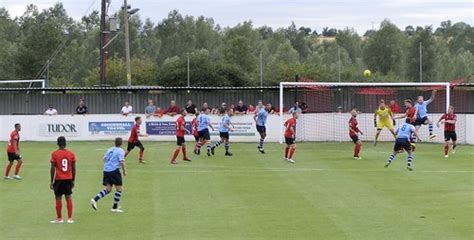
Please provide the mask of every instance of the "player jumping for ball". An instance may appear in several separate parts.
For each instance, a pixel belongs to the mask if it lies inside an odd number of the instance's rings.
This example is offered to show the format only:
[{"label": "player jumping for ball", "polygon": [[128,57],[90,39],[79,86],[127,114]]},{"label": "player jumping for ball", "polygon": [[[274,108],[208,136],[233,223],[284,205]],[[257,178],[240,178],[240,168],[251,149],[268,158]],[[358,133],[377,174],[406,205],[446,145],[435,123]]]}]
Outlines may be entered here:
[{"label": "player jumping for ball", "polygon": [[51,162],[50,177],[51,175],[50,189],[54,190],[56,211],[57,218],[50,222],[54,224],[59,224],[63,223],[62,214],[62,195],[65,195],[67,208],[68,218],[67,223],[71,224],[74,223],[72,217],[73,209],[72,194],[72,190],[74,187],[74,182],[76,174],[76,158],[73,152],[67,149],[66,148],[66,138],[61,136],[57,138],[58,150],[54,151],[52,154],[50,162]]},{"label": "player jumping for ball", "polygon": [[123,142],[122,138],[115,138],[115,146],[108,149],[103,159],[104,163],[103,174],[103,185],[106,187],[98,193],[95,197],[91,199],[91,205],[94,210],[98,210],[97,202],[102,198],[109,194],[112,190],[114,185],[116,190],[114,197],[114,202],[111,211],[117,213],[121,213],[123,212],[118,205],[120,201],[122,195],[123,189],[122,176],[120,172],[120,167],[122,170],[123,176],[127,176],[125,164],[125,152],[121,147]]},{"label": "player jumping for ball", "polygon": [[360,139],[359,138],[359,134],[363,135],[363,133],[358,127],[357,115],[358,115],[356,107],[351,110],[351,117],[349,121],[349,135],[355,145],[354,150],[354,154],[353,156],[355,160],[360,160],[362,159],[359,154],[361,149],[362,143]]},{"label": "player jumping for ball", "polygon": [[146,163],[143,161],[144,151],[145,149],[143,145],[139,139],[139,137],[145,137],[148,135],[144,134],[140,134],[140,125],[142,124],[142,120],[141,117],[135,117],[135,125],[132,127],[130,136],[128,140],[128,144],[126,154],[125,152],[125,157],[127,157],[131,151],[132,150],[136,147],[140,148],[139,153],[139,163]]},{"label": "player jumping for ball", "polygon": [[450,106],[448,111],[449,112],[442,115],[437,124],[438,128],[440,127],[440,124],[444,124],[444,130],[445,146],[444,148],[445,158],[448,158],[448,154],[450,146],[450,141],[452,141],[452,151],[453,155],[455,152],[457,137],[457,135],[455,131],[455,127],[457,119],[457,117],[455,113],[454,112],[454,107]]},{"label": "player jumping for ball", "polygon": [[297,112],[293,112],[291,118],[287,120],[284,124],[285,128],[285,132],[284,134],[286,146],[284,159],[290,163],[294,163],[296,162],[292,159],[296,148],[295,140],[296,134],[296,121],[298,117],[298,113]]},{"label": "player jumping for ball", "polygon": [[409,98],[404,100],[404,103],[406,110],[404,114],[396,117],[393,117],[393,119],[399,119],[406,118],[406,123],[410,123],[412,124],[414,123],[416,119],[417,111],[415,107],[413,105],[413,101]]},{"label": "player jumping for ball", "polygon": [[394,147],[393,152],[390,156],[385,168],[388,168],[394,160],[397,154],[399,153],[400,149],[405,149],[408,155],[407,162],[407,169],[411,171],[413,170],[413,154],[412,156],[413,149],[410,140],[413,134],[416,138],[417,136],[416,128],[411,124],[409,123],[404,123],[397,129],[396,134],[397,132],[397,138],[396,138]]},{"label": "player jumping for ball", "polygon": [[269,103],[265,106],[263,106],[263,102],[259,101],[258,110],[255,116],[254,117],[255,123],[256,121],[256,127],[257,131],[260,135],[260,139],[259,144],[257,147],[260,153],[264,154],[265,153],[264,148],[264,143],[266,136],[266,128],[265,126],[271,105]]},{"label": "player jumping for ball", "polygon": [[[395,139],[396,139],[396,134],[394,130],[394,125],[395,121],[393,118],[393,114],[390,108],[386,107],[385,102],[384,100],[381,100],[377,109],[374,114],[374,125],[377,129],[377,131],[375,137],[374,146],[376,146],[378,141],[379,136],[383,128],[385,128],[385,127],[391,132]],[[377,115],[378,117],[378,122],[377,119]]]},{"label": "player jumping for ball", "polygon": [[177,146],[173,155],[171,162],[171,164],[177,164],[176,159],[178,156],[180,151],[182,150],[183,156],[183,161],[187,161],[189,162],[191,161],[187,156],[186,152],[185,135],[186,130],[185,125],[185,120],[184,118],[187,114],[187,110],[183,109],[182,108],[181,113],[175,123],[176,127]]},{"label": "player jumping for ball", "polygon": [[233,132],[234,126],[231,121],[231,117],[233,116],[233,109],[222,109],[220,113],[225,114],[220,123],[219,127],[220,137],[221,139],[214,144],[211,149],[212,154],[214,154],[215,148],[219,147],[222,143],[224,143],[225,149],[225,156],[230,156],[234,155],[228,150],[230,150],[229,139],[229,132]]},{"label": "player jumping for ball", "polygon": [[[22,158],[20,152],[20,136],[21,126],[18,122],[14,126],[15,129],[11,132],[10,137],[9,143],[7,147],[7,154],[9,163],[6,167],[5,176],[4,178],[8,180],[11,179],[21,180],[22,179],[19,175],[20,170],[22,165]],[[13,178],[9,176],[10,172],[11,169],[15,160],[17,161],[17,162]]]},{"label": "player jumping for ball", "polygon": [[425,101],[423,96],[418,96],[417,101],[415,105],[416,111],[417,109],[416,119],[414,123],[415,126],[418,132],[419,128],[420,129],[421,125],[428,125],[429,131],[429,138],[432,139],[436,137],[437,136],[433,134],[433,125],[432,121],[428,118],[428,112],[427,107],[430,103],[434,101],[437,90],[433,90],[430,99]]}]

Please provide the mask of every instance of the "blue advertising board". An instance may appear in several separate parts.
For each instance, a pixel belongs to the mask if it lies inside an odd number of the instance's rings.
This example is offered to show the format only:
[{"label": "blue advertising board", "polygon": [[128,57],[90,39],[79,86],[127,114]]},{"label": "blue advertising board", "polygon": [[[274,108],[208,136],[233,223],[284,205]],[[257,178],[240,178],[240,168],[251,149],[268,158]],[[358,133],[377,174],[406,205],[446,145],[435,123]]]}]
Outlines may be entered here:
[{"label": "blue advertising board", "polygon": [[127,122],[121,121],[114,121],[112,122],[89,122],[88,126],[88,130],[90,134],[95,135],[123,135],[128,134],[131,130],[134,124],[134,122],[130,121],[125,121]]},{"label": "blue advertising board", "polygon": [[[159,122],[146,122],[146,133],[149,135],[170,135],[174,136],[176,133],[176,123],[171,121],[161,121]],[[188,135],[192,134],[192,126],[191,122],[186,122],[185,125],[186,131],[186,135]]]}]

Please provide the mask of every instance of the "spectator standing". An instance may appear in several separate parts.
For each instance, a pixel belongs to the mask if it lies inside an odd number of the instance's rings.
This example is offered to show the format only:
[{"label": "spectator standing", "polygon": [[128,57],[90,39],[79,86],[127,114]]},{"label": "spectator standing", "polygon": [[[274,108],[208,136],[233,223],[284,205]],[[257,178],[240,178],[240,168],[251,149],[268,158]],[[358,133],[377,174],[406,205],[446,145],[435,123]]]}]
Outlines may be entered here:
[{"label": "spectator standing", "polygon": [[306,103],[305,102],[301,102],[300,107],[302,111],[303,114],[308,113],[308,107]]},{"label": "spectator standing", "polygon": [[291,114],[296,113],[301,114],[302,112],[302,110],[299,105],[299,102],[295,102],[295,104],[288,110],[288,114]]},{"label": "spectator standing", "polygon": [[207,102],[204,102],[202,106],[202,109],[207,109],[211,111],[212,111],[212,108],[210,108]]},{"label": "spectator standing", "polygon": [[164,111],[159,107],[158,106],[155,110],[155,112],[153,114],[154,117],[158,117],[160,118],[164,115]]},{"label": "spectator standing", "polygon": [[276,113],[276,109],[275,108],[272,104],[268,103],[267,104],[267,110],[269,114],[274,114]]},{"label": "spectator standing", "polygon": [[149,99],[148,102],[148,104],[145,109],[145,113],[147,116],[148,117],[152,116],[155,113],[156,107],[153,100],[151,99]]},{"label": "spectator standing", "polygon": [[127,100],[124,104],[124,105],[121,110],[121,114],[125,116],[127,116],[133,112],[133,108],[129,103]]},{"label": "spectator standing", "polygon": [[80,99],[79,102],[78,106],[76,108],[76,114],[81,114],[83,115],[88,113],[88,108],[85,103],[83,99]]},{"label": "spectator standing", "polygon": [[176,100],[171,100],[170,105],[166,111],[163,113],[168,115],[170,116],[174,116],[180,113],[180,109],[177,105],[175,101]]},{"label": "spectator standing", "polygon": [[195,104],[194,104],[192,100],[188,100],[186,105],[185,108],[185,109],[188,114],[196,114],[197,110],[197,108]]},{"label": "spectator standing", "polygon": [[44,115],[50,115],[48,116],[57,115],[58,113],[58,111],[54,108],[52,104],[50,104],[48,108],[44,113]]},{"label": "spectator standing", "polygon": [[254,105],[250,104],[249,105],[247,110],[247,114],[255,114],[256,113],[256,109]]},{"label": "spectator standing", "polygon": [[239,100],[238,105],[234,108],[236,109],[233,109],[235,113],[235,114],[240,115],[246,114],[248,109],[247,107],[242,100]]},{"label": "spectator standing", "polygon": [[399,113],[401,112],[401,108],[395,100],[391,100],[389,103],[389,106],[388,106],[390,109],[392,113]]}]

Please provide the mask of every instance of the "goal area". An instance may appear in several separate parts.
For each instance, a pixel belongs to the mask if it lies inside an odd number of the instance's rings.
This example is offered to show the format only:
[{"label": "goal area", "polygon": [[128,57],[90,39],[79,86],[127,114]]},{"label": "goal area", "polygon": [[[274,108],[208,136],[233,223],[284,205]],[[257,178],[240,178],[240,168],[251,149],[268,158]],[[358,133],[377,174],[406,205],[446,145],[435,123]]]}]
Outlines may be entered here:
[{"label": "goal area", "polygon": [[[323,82],[281,82],[279,88],[279,108],[284,114],[279,115],[280,135],[280,143],[284,143],[284,122],[292,116],[288,111],[298,102],[302,112],[299,116],[296,127],[296,141],[333,142],[350,142],[348,122],[351,116],[350,111],[355,107],[359,113],[357,117],[359,127],[365,134],[360,136],[362,141],[374,141],[377,129],[374,124],[374,113],[383,99],[386,106],[391,109],[395,117],[401,117],[405,112],[404,99],[411,99],[415,105],[418,97],[423,95],[424,101],[434,98],[428,106],[428,118],[433,122],[436,138],[429,139],[428,125],[422,125],[419,131],[420,139],[432,142],[443,142],[444,129],[442,125],[438,128],[436,124],[441,115],[447,112],[449,106],[453,105],[455,109],[459,106],[466,104],[462,94],[453,96],[452,86],[447,82],[414,83],[410,82],[391,83]],[[462,114],[458,114],[458,121],[456,126],[458,134],[458,140],[461,144],[464,140],[466,129],[466,119]],[[393,141],[393,137],[388,129],[383,129],[378,141]],[[404,119],[395,119],[395,129],[405,121]]]}]

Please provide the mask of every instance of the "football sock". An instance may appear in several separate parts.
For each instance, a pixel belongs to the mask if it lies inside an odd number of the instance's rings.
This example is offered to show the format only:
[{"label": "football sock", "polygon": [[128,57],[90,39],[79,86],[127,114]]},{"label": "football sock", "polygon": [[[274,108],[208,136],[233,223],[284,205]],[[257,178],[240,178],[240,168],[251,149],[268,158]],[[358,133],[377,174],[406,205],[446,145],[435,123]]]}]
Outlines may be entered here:
[{"label": "football sock", "polygon": [[408,153],[407,163],[408,167],[411,167],[412,165],[413,159],[412,154],[413,153],[409,152]]},{"label": "football sock", "polygon": [[73,204],[72,199],[66,199],[67,205],[68,219],[71,219],[72,218],[73,208]]},{"label": "football sock", "polygon": [[57,219],[62,219],[62,203],[61,199],[56,199],[56,209]]},{"label": "football sock", "polygon": [[107,195],[108,193],[109,195],[109,190],[108,192],[106,188],[105,188],[99,192],[94,199],[96,202]]},{"label": "football sock", "polygon": [[290,147],[289,157],[287,158],[292,159],[295,151],[296,147],[292,147],[291,149]]},{"label": "football sock", "polygon": [[428,126],[429,130],[429,135],[433,135],[433,125],[431,122]]},{"label": "football sock", "polygon": [[449,148],[449,144],[445,144],[444,151],[445,155],[448,155]]},{"label": "football sock", "polygon": [[213,147],[216,148],[222,144],[222,140],[220,140],[216,142]]},{"label": "football sock", "polygon": [[140,150],[139,153],[139,160],[142,160],[143,159],[144,151],[145,150]]},{"label": "football sock", "polygon": [[359,157],[359,155],[362,143],[361,145],[361,143],[357,143],[355,146],[354,151],[354,155],[355,157]]},{"label": "football sock", "polygon": [[291,149],[287,146],[285,149],[285,158],[288,158],[289,149]]},{"label": "football sock", "polygon": [[115,193],[114,200],[113,209],[117,209],[118,207],[118,206],[121,196],[122,193],[118,191],[116,192]]},{"label": "football sock", "polygon": [[16,165],[15,171],[15,175],[18,175],[22,165],[22,160],[18,160],[17,164]]},{"label": "football sock", "polygon": [[183,154],[183,159],[187,159],[186,147],[184,144],[181,149]]},{"label": "football sock", "polygon": [[197,144],[197,150],[200,150],[203,144],[203,142],[199,141]]},{"label": "football sock", "polygon": [[211,150],[211,145],[210,141],[206,143],[206,147],[208,152],[212,151]]},{"label": "football sock", "polygon": [[393,155],[392,153],[389,158],[388,163],[392,163],[390,162],[394,161],[395,157],[394,153]]},{"label": "football sock", "polygon": [[179,155],[180,149],[178,148],[176,149],[175,149],[172,159],[172,161],[175,161],[178,155]]},{"label": "football sock", "polygon": [[455,144],[453,144],[452,149],[454,150],[455,149],[457,145]]},{"label": "football sock", "polygon": [[13,165],[11,161],[6,167],[5,176],[9,176],[12,165]]},{"label": "football sock", "polygon": [[230,147],[229,143],[225,143],[224,148],[225,146],[225,151],[228,152],[229,152]]},{"label": "football sock", "polygon": [[259,145],[258,144],[259,148],[261,148],[262,150],[264,143],[264,138],[260,138]]}]

